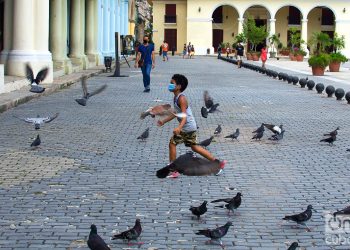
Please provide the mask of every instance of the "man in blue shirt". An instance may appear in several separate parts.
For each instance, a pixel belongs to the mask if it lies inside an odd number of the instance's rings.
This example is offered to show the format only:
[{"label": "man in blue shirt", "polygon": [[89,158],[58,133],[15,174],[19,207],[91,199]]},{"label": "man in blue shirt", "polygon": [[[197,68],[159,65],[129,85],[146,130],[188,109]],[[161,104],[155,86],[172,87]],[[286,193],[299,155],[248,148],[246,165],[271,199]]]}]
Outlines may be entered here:
[{"label": "man in blue shirt", "polygon": [[155,65],[155,61],[154,46],[153,44],[149,44],[149,38],[146,34],[143,39],[143,44],[139,46],[138,51],[135,62],[135,68],[139,67],[139,60],[142,64],[140,65],[143,76],[144,90],[145,93],[150,92],[150,77],[151,69],[154,69]]}]

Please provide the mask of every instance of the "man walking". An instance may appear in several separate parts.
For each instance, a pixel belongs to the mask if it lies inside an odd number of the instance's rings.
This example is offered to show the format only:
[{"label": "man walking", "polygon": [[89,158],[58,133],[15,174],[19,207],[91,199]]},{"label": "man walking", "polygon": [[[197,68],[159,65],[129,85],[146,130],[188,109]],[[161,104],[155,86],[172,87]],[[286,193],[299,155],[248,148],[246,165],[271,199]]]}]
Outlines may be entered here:
[{"label": "man walking", "polygon": [[242,59],[244,54],[244,48],[242,44],[240,43],[242,42],[238,42],[237,46],[236,47],[237,62],[238,68],[241,68]]},{"label": "man walking", "polygon": [[142,91],[146,93],[150,92],[150,79],[151,69],[154,69],[155,65],[155,61],[154,46],[153,44],[149,44],[149,38],[146,34],[143,39],[143,44],[139,46],[138,51],[135,62],[135,68],[140,67],[143,75],[144,91]]},{"label": "man walking", "polygon": [[169,47],[168,43],[165,41],[163,41],[163,43],[161,47],[162,47],[163,62],[164,60],[165,62],[165,57],[168,62],[168,57],[167,52],[168,54]]}]

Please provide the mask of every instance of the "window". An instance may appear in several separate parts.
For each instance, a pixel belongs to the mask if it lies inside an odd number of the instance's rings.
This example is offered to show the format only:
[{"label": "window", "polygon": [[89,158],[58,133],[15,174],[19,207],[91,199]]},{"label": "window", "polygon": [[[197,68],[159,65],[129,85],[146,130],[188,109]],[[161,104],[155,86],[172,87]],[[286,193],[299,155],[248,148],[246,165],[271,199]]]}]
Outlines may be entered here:
[{"label": "window", "polygon": [[223,10],[222,6],[221,6],[217,8],[214,12],[212,16],[213,20],[213,23],[223,23]]},{"label": "window", "polygon": [[176,4],[166,4],[165,7],[165,17],[164,22],[167,23],[176,23]]},{"label": "window", "polygon": [[321,25],[334,25],[334,15],[332,11],[333,10],[331,10],[327,8],[322,8],[322,16]]},{"label": "window", "polygon": [[301,23],[301,15],[300,11],[296,7],[290,6],[289,9],[288,24],[291,25],[300,25]]}]

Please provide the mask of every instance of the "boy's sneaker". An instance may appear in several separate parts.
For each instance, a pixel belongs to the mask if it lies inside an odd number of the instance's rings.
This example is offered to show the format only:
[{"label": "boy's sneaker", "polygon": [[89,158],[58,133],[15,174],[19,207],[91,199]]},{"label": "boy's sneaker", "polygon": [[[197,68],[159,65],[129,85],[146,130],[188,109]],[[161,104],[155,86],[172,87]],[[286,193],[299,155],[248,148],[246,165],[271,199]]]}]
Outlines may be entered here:
[{"label": "boy's sneaker", "polygon": [[224,161],[220,161],[220,171],[219,169],[218,173],[214,174],[217,176],[221,175],[223,172],[224,167],[227,162],[226,160],[222,160]]},{"label": "boy's sneaker", "polygon": [[166,177],[169,178],[176,178],[180,176],[180,173],[176,171],[175,171],[171,173]]}]

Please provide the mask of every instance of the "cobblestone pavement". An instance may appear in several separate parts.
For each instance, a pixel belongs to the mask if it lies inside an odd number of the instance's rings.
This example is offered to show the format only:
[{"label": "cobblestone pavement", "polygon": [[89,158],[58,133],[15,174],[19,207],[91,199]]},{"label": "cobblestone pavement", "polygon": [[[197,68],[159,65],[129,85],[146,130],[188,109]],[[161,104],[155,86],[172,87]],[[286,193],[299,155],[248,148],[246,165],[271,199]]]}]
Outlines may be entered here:
[{"label": "cobblestone pavement", "polygon": [[[231,220],[233,224],[223,241],[227,249],[285,249],[294,241],[298,241],[302,249],[332,249],[325,242],[325,227],[324,212],[343,208],[350,203],[349,159],[350,153],[345,150],[350,147],[350,106],[345,103],[265,76],[246,69],[236,69],[233,65],[213,58],[201,57],[191,60],[170,57],[170,62],[163,62],[158,58],[157,67],[152,73],[152,93],[143,93],[141,75],[138,70],[123,68],[121,73],[131,75],[127,78],[111,78],[106,73],[89,79],[88,84],[91,90],[104,83],[109,84],[106,91],[90,99],[86,107],[78,106],[73,99],[81,96],[81,84],[75,84],[54,94],[36,99],[1,114],[0,178],[0,249],[87,249],[86,242],[91,223],[96,223],[99,233],[113,249],[138,249],[118,241],[110,241],[112,234],[133,225],[136,217],[140,218],[143,226],[141,249],[221,249],[215,245],[205,245],[206,238],[193,234],[197,229],[211,228]],[[190,84],[186,92],[199,127],[199,140],[208,138],[219,123],[223,128],[223,135],[207,148],[220,159],[227,159],[228,163],[222,176],[188,177],[160,180],[155,175],[156,170],[168,164],[168,142],[176,121],[159,128],[151,117],[141,121],[138,115],[147,107],[158,104],[154,100],[158,98],[166,102],[172,101],[167,85],[173,73],[182,73],[188,76]],[[238,191],[243,193],[243,202],[236,215],[229,217],[225,211],[210,204],[201,224],[188,211],[190,205],[198,205],[204,200],[210,201],[217,198],[234,196]],[[251,141],[252,131],[263,122],[283,125],[286,131],[284,140],[278,144],[267,140],[268,131],[261,142]],[[316,211],[308,224],[312,231],[308,232],[303,229],[291,228],[293,224],[281,223],[284,215],[303,211],[309,203],[313,205]],[[32,126],[12,117],[16,115],[22,117],[52,114],[59,111],[59,117],[51,123],[45,124],[36,132]],[[200,116],[200,109],[203,104],[202,95],[206,88],[219,104],[220,111],[210,115],[206,120]],[[334,129],[340,125],[338,139],[333,147],[319,143],[323,133]],[[39,132],[43,142],[38,150],[31,150],[29,144]],[[222,138],[237,128],[241,130],[240,142]],[[145,142],[140,142],[135,138],[150,126],[150,138]],[[178,154],[186,152],[186,148],[182,145],[178,147]],[[350,249],[350,245],[335,249]]]}]

